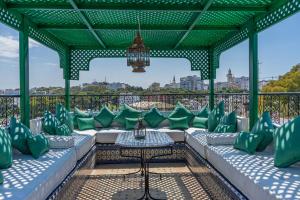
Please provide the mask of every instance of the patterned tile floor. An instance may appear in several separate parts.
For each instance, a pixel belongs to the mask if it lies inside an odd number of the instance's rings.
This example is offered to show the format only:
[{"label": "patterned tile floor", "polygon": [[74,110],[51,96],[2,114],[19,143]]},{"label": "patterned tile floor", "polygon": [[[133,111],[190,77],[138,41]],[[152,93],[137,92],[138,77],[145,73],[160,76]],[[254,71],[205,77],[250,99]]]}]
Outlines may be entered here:
[{"label": "patterned tile floor", "polygon": [[[77,174],[73,182],[68,184],[67,189],[61,192],[57,199],[62,199],[66,200],[70,199],[87,200],[95,199],[104,200],[132,200],[137,199],[143,195],[143,177],[137,174],[128,176],[127,175],[124,181],[123,174],[124,174],[136,171],[138,166],[137,164],[107,164],[105,165],[99,165],[94,168],[96,169],[90,169],[80,170]],[[151,165],[151,171],[153,172],[162,173],[162,179],[159,178],[159,175],[151,174],[150,181],[151,195],[156,198],[186,200],[195,199],[200,200],[211,199],[212,196],[208,194],[197,180],[197,178],[192,174],[187,166],[183,163],[156,163]],[[220,194],[221,199],[229,199],[228,196]]]}]

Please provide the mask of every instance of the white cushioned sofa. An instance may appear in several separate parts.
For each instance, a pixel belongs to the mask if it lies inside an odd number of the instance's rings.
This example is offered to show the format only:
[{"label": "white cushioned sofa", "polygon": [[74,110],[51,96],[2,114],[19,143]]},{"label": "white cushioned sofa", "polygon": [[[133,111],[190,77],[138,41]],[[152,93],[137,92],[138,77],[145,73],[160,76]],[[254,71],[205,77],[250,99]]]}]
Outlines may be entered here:
[{"label": "white cushioned sofa", "polygon": [[[218,133],[208,133],[207,130],[198,128],[190,128],[185,131],[169,129],[167,119],[156,130],[165,132],[177,142],[184,142],[205,159],[232,184],[248,198],[258,200],[262,199],[266,200],[273,199],[300,199],[300,165],[295,165],[291,167],[283,169],[274,167],[273,162],[273,152],[272,147],[265,151],[254,155],[249,155],[241,151],[234,149],[232,145],[237,133],[222,134]],[[114,124],[111,128],[103,128],[99,127],[95,130],[87,130],[83,131],[75,130],[72,135],[74,146],[66,149],[53,149],[35,161],[31,156],[21,155],[15,152],[13,166],[6,170],[1,170],[5,178],[4,184],[0,186],[0,200],[5,199],[22,200],[20,199],[41,200],[47,198],[62,182],[75,167],[78,163],[92,148],[97,143],[101,144],[106,143],[115,143],[117,135],[126,131]],[[247,119],[243,118],[238,118],[238,131],[248,129],[247,124]],[[40,119],[35,120],[37,121],[32,120],[31,125],[33,132],[40,132]]]}]

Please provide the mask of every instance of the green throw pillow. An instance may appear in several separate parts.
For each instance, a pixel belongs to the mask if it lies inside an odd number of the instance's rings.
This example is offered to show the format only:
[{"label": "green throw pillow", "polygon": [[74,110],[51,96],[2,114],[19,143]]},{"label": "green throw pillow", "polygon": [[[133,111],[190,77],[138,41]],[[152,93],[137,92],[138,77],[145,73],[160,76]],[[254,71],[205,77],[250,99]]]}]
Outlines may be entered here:
[{"label": "green throw pillow", "polygon": [[236,137],[234,144],[234,148],[237,149],[244,151],[250,154],[256,153],[255,152],[260,142],[262,141],[263,137],[262,135],[258,135],[247,132],[242,131],[242,132],[238,133],[240,134]]},{"label": "green throw pillow", "polygon": [[179,102],[177,102],[175,109],[172,111],[168,117],[169,118],[178,118],[187,117],[188,121],[188,123],[192,123],[191,122],[194,116],[194,114],[186,108],[185,107],[184,105]]},{"label": "green throw pillow", "polygon": [[161,114],[157,108],[151,108],[151,110],[147,112],[144,116],[144,118],[143,118],[145,122],[149,125],[149,127],[153,128],[157,128],[158,127],[160,123],[166,119],[166,117],[165,117]]},{"label": "green throw pillow", "polygon": [[12,164],[13,161],[12,156],[12,149],[11,138],[9,134],[4,128],[0,128],[0,169],[4,169],[9,168]]},{"label": "green throw pillow", "polygon": [[63,124],[67,124],[73,133],[74,126],[73,123],[73,121],[72,117],[65,107],[61,104],[57,104],[56,109],[56,117],[60,123],[60,125]]},{"label": "green throw pillow", "polygon": [[135,109],[131,107],[126,104],[125,104],[121,106],[120,111],[116,116],[116,117],[113,119],[121,125],[125,127],[126,125],[126,119],[124,118],[139,118],[142,113],[142,112]]},{"label": "green throw pillow", "polygon": [[56,127],[58,126],[59,122],[53,114],[52,116],[52,113],[48,111],[47,110],[44,114],[42,126],[43,131],[48,134],[53,135],[57,134],[56,133],[55,130],[56,132]]},{"label": "green throw pillow", "polygon": [[287,167],[295,163],[300,161],[300,142],[299,144],[300,138],[300,116],[298,116],[298,117],[286,123],[280,127],[276,129],[274,136],[275,140],[275,148],[274,165],[277,167]]},{"label": "green throw pillow", "polygon": [[207,129],[208,125],[208,118],[203,117],[199,117],[198,116],[194,117],[194,118],[192,122],[192,127],[199,128]]},{"label": "green throw pillow", "polygon": [[222,101],[209,113],[208,120],[208,130],[209,132],[213,132],[215,130],[219,123],[221,118],[224,116],[224,101]]},{"label": "green throw pillow", "polygon": [[214,131],[216,133],[232,133],[236,132],[237,122],[237,118],[236,113],[237,112],[233,111],[232,112],[222,117],[218,125]]},{"label": "green throw pillow", "polygon": [[4,180],[3,176],[0,170],[0,185],[3,184]]},{"label": "green throw pillow", "polygon": [[169,122],[169,125],[170,129],[177,129],[184,130],[189,128],[189,124],[188,117],[182,117],[178,118],[168,118]]},{"label": "green throw pillow", "polygon": [[270,113],[268,112],[264,112],[261,117],[256,123],[253,128],[252,127],[251,133],[258,135],[263,135],[263,139],[259,145],[257,149],[257,151],[263,151],[273,140],[273,135],[274,129],[270,115]]},{"label": "green throw pillow", "polygon": [[36,159],[38,158],[49,150],[49,144],[48,140],[45,136],[41,134],[36,134],[38,135],[32,135],[27,138],[27,142],[32,156]]},{"label": "green throw pillow", "polygon": [[138,118],[126,118],[126,120],[125,118],[126,122],[125,125],[126,123],[125,129],[128,130],[133,130],[136,126],[138,122]]},{"label": "green throw pillow", "polygon": [[102,125],[102,127],[106,128],[110,126],[112,123],[115,116],[113,112],[109,110],[110,109],[106,106],[103,106],[100,111],[99,114],[98,114],[93,118]]},{"label": "green throw pillow", "polygon": [[198,114],[195,116],[203,118],[208,118],[209,113],[209,109],[208,105],[204,105],[206,106],[202,107]]},{"label": "green throw pillow", "polygon": [[56,135],[66,136],[70,136],[72,133],[72,132],[68,125],[64,124],[57,126],[56,129]]},{"label": "green throw pillow", "polygon": [[91,116],[90,114],[81,110],[76,107],[74,109],[74,113],[73,122],[74,128],[78,129],[76,128],[78,128],[78,124],[77,119],[80,118],[90,118]]},{"label": "green throw pillow", "polygon": [[23,124],[17,121],[13,127],[11,127],[10,135],[11,135],[12,146],[24,154],[30,154],[30,151],[27,142],[27,138],[32,135],[30,129]]},{"label": "green throw pillow", "polygon": [[95,125],[94,118],[79,118],[77,119],[78,123],[78,126],[79,130],[86,130],[95,129]]}]

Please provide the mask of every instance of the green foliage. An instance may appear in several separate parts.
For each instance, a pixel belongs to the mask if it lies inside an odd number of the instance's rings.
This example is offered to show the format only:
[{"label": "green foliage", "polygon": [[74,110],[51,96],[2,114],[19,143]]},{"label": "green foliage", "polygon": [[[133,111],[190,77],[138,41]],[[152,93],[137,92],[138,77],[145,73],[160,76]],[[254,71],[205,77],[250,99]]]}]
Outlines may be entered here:
[{"label": "green foliage", "polygon": [[291,70],[282,76],[280,76],[279,80],[275,80],[271,81],[262,88],[262,92],[299,92],[300,90],[300,64],[296,64],[298,65],[293,66]]}]

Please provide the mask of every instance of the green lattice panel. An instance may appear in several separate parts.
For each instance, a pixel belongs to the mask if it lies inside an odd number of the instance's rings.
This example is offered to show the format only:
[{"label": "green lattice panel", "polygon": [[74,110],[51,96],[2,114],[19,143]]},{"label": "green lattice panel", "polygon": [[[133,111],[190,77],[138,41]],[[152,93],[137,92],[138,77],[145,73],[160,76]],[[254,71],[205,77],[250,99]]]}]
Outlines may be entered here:
[{"label": "green lattice panel", "polygon": [[150,11],[137,11],[133,10],[127,11],[118,11],[105,10],[101,11],[87,11],[85,12],[88,17],[90,21],[93,25],[105,24],[120,25],[137,25],[137,20],[139,17],[141,25],[185,25],[189,24],[194,17],[195,13],[190,12],[184,13],[186,12],[172,12]]},{"label": "green lattice panel", "polygon": [[221,30],[222,31],[214,30],[205,30],[203,31],[192,31],[188,36],[181,44],[180,46],[183,48],[196,48],[202,46],[209,46],[217,42],[218,38],[222,37],[230,32],[231,31]]},{"label": "green lattice panel", "polygon": [[42,4],[46,3],[55,5],[65,3],[67,3],[67,0],[4,0],[4,2],[9,3],[16,3],[31,4],[35,4],[44,3]]},{"label": "green lattice panel", "polygon": [[272,4],[272,0],[214,0],[213,5],[218,5],[222,6],[231,5],[242,6],[240,5],[244,6],[246,5],[261,6],[265,6],[270,4],[271,2]]},{"label": "green lattice panel", "polygon": [[90,30],[51,30],[49,32],[58,38],[60,38],[63,42],[68,44],[69,45],[89,46],[99,46],[97,42],[93,36],[89,31]]},{"label": "green lattice panel", "polygon": [[[70,80],[79,80],[79,72],[82,70],[89,70],[89,65],[90,61],[94,58],[117,57],[125,57],[126,53],[125,50],[82,50],[76,49],[71,51],[71,61]],[[209,71],[208,50],[151,50],[151,57],[160,57],[181,58],[185,58],[191,61],[191,70],[196,71],[201,71],[201,78],[205,80],[205,79],[209,79]]]},{"label": "green lattice panel", "polygon": [[[159,49],[163,47],[166,48],[170,48],[174,47],[174,46],[184,32],[168,31],[142,31],[141,34],[144,40],[145,45],[152,49]],[[136,32],[135,30],[103,30],[101,31],[97,31],[98,35],[101,35],[101,37],[105,43],[108,47],[109,48],[126,48],[132,44],[134,36],[135,36]]]},{"label": "green lattice panel", "polygon": [[37,24],[50,25],[83,25],[84,23],[80,17],[77,11],[73,10],[44,10],[24,9],[18,9],[18,11],[26,16],[28,16],[33,22]]},{"label": "green lattice panel", "polygon": [[[295,13],[299,12],[300,8],[300,1],[298,0],[291,0],[289,1],[278,9],[257,20],[256,26],[258,31],[261,31],[268,27],[269,27],[278,22]],[[300,27],[300,22],[299,25]]]},{"label": "green lattice panel", "polygon": [[8,10],[3,7],[0,1],[0,22],[7,24],[7,25],[16,29],[19,30],[21,26],[21,20],[20,16],[15,15],[12,13],[8,12]]},{"label": "green lattice panel", "polygon": [[121,7],[126,8],[126,6],[133,5],[148,6],[146,5],[163,6],[170,6],[175,5],[184,6],[188,6],[201,5],[199,4],[206,1],[196,0],[78,0],[79,5],[80,4],[91,3],[95,3],[105,5],[105,4],[119,6],[117,7],[123,8]]},{"label": "green lattice panel", "polygon": [[222,26],[230,25],[239,26],[243,24],[248,20],[255,15],[255,12],[243,11],[208,11],[207,13],[206,11],[198,22],[197,25],[224,25]]},{"label": "green lattice panel", "polygon": [[226,50],[235,45],[241,42],[247,38],[249,33],[249,29],[247,28],[245,28],[240,31],[236,33],[231,35],[231,37],[229,37],[229,39],[222,42],[217,45],[214,50],[217,54],[221,54],[224,50]]}]

